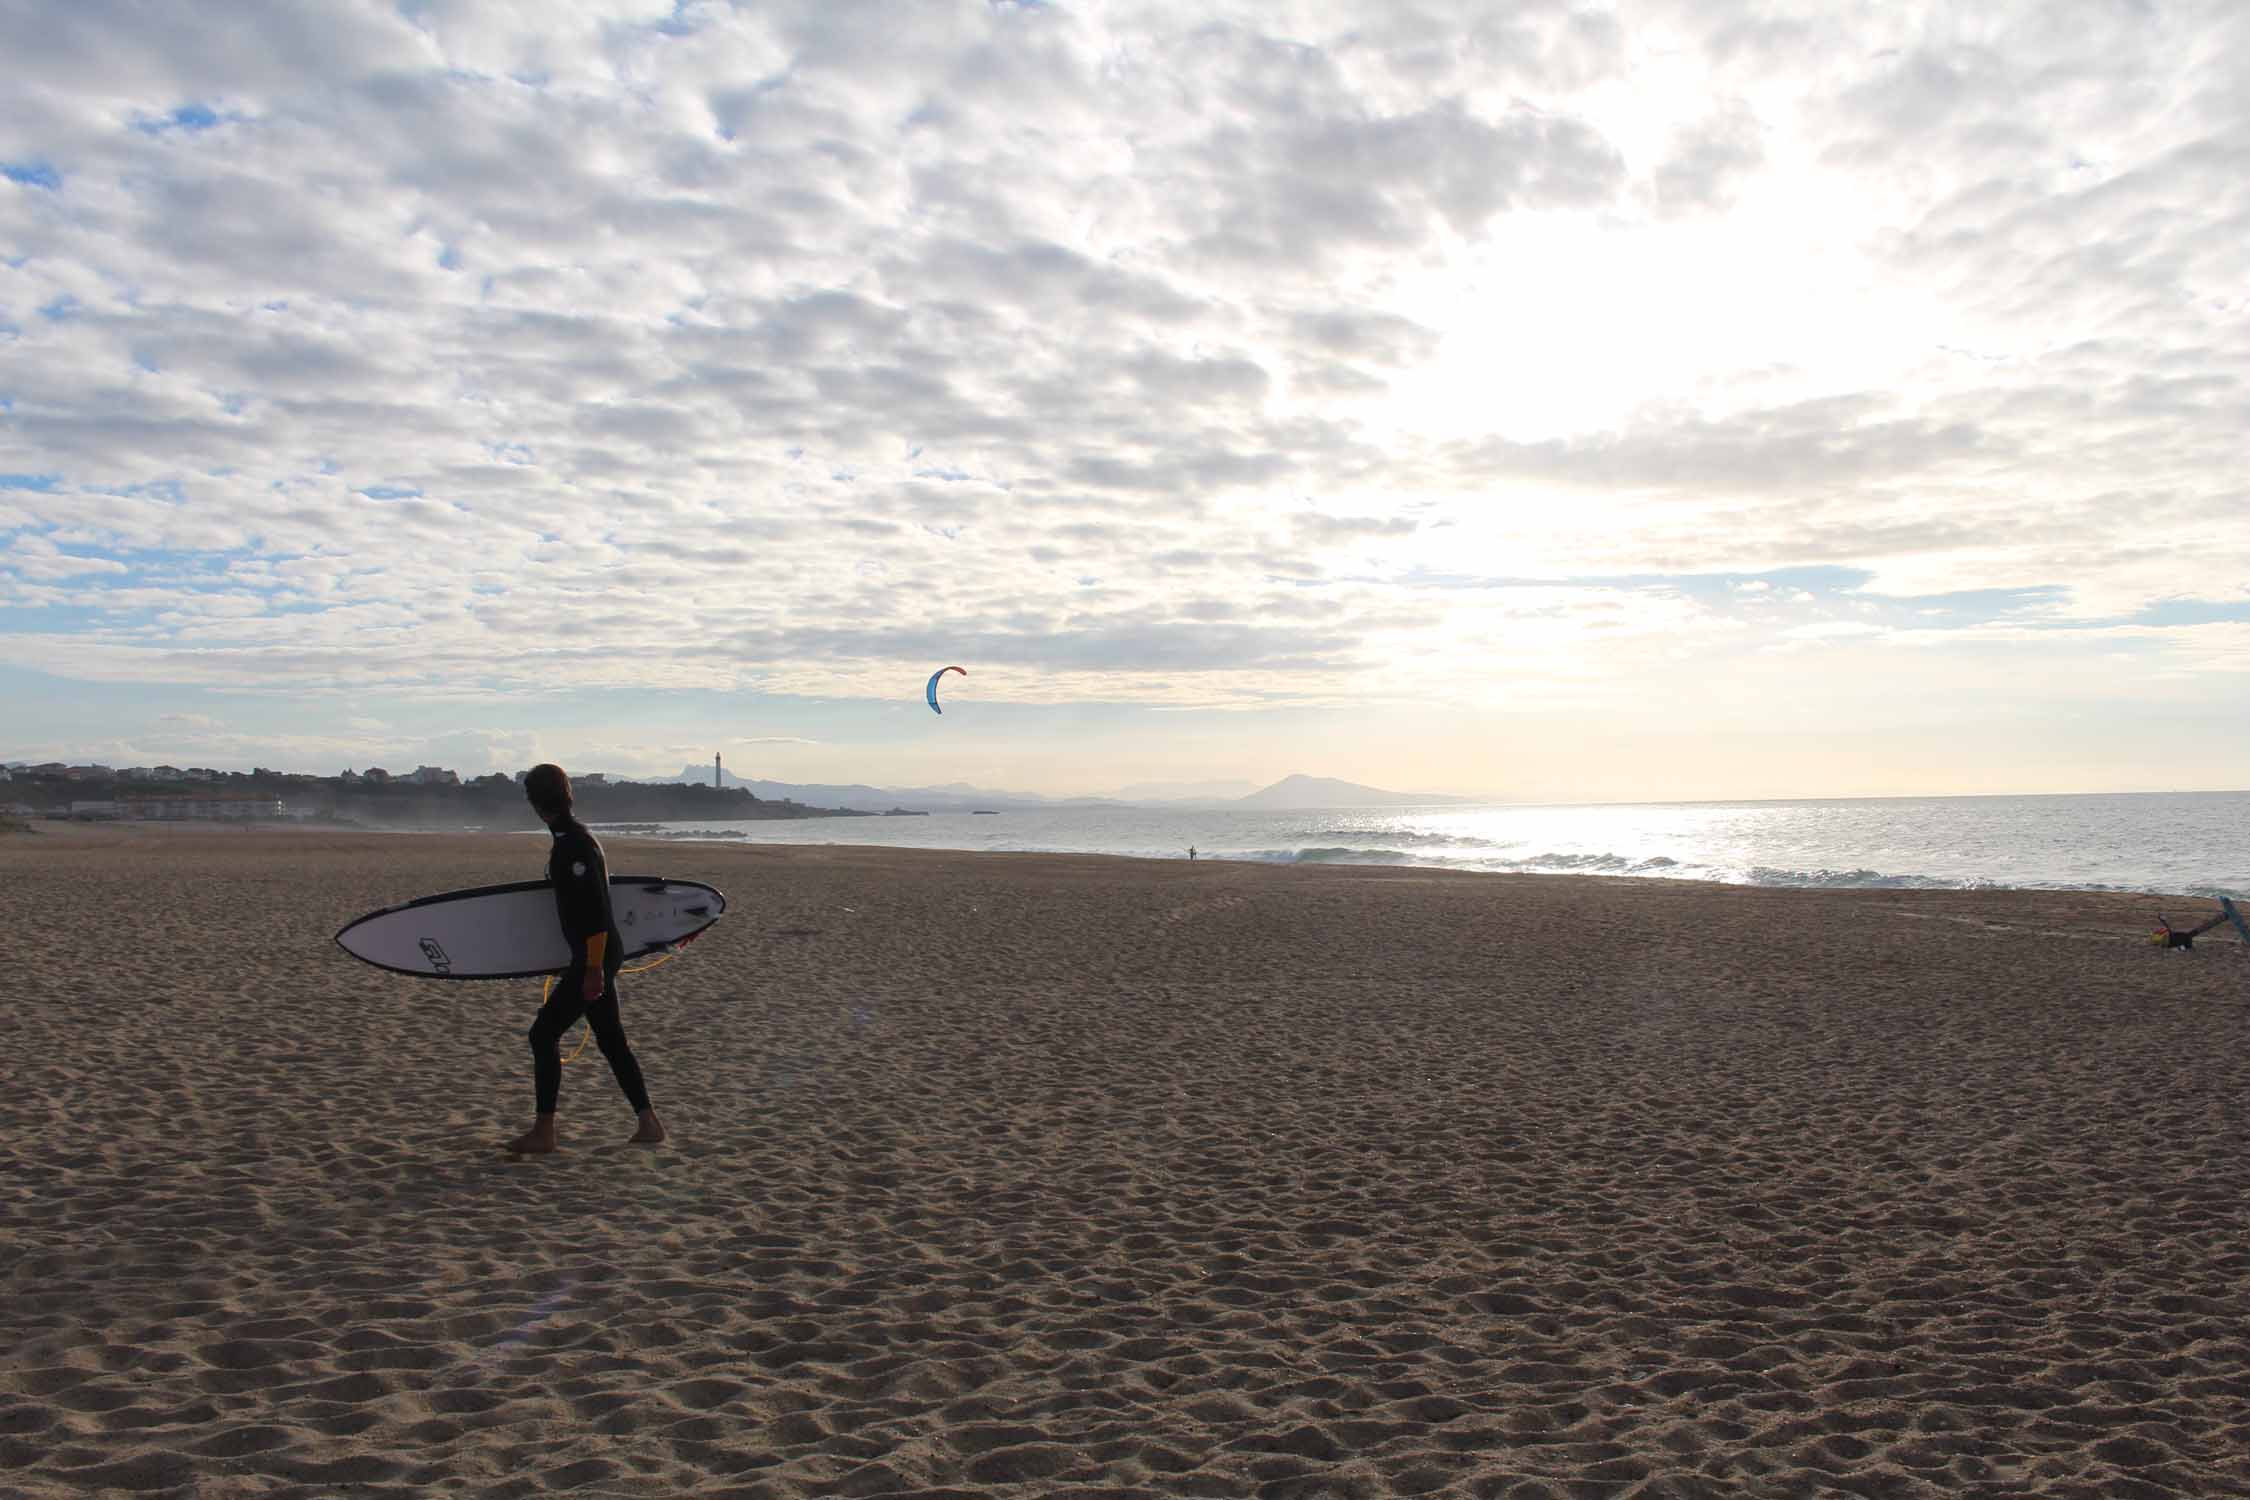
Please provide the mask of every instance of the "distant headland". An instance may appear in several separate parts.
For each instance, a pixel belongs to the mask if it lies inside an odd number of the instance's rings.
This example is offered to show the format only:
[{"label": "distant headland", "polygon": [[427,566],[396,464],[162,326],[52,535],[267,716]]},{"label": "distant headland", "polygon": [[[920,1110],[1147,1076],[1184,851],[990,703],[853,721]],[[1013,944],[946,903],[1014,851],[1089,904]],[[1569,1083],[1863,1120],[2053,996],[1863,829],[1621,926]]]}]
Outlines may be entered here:
[{"label": "distant headland", "polygon": [[[526,804],[519,777],[497,772],[465,780],[452,770],[424,765],[406,774],[375,767],[323,776],[258,768],[248,772],[166,766],[120,768],[54,763],[0,767],[0,817],[138,821],[291,822],[413,828],[535,830],[542,825]],[[613,780],[598,773],[574,777],[575,811],[587,823],[727,822],[869,816],[858,810],[808,806],[790,799],[762,798],[744,788]]]},{"label": "distant headland", "polygon": [[[390,827],[532,829],[539,827],[521,797],[521,771],[464,778],[449,768],[425,765],[398,774],[377,766],[322,776],[259,768],[246,772],[194,767],[0,763],[0,817],[111,819],[142,821],[245,820],[351,823]],[[877,787],[858,784],[795,784],[742,778],[715,763],[709,767],[687,766],[677,777],[629,779],[594,773],[574,774],[578,814],[586,822],[611,825],[966,813],[989,816],[1005,812],[1142,807],[1182,810],[1291,810],[1460,805],[1470,799],[1430,793],[1396,792],[1336,779],[1293,774],[1245,796],[1164,796],[1173,790],[1210,791],[1211,786],[1151,784],[1130,789],[1138,797],[1057,797],[952,783],[939,786]]]}]

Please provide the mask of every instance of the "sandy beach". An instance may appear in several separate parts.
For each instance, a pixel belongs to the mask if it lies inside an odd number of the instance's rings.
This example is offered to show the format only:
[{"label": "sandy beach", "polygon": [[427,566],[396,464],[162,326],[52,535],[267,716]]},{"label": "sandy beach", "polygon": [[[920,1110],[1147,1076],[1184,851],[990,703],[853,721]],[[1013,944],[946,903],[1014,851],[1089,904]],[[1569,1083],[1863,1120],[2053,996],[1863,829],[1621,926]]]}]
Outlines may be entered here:
[{"label": "sandy beach", "polygon": [[496,1147],[529,1124],[532,983],[419,983],[355,963],[330,938],[353,915],[437,890],[538,876],[541,839],[53,826],[0,838],[0,954],[13,983],[0,1092],[0,1495],[1039,1496],[2125,1496],[2250,1494],[2250,952],[2218,933],[2175,955],[2143,942],[2157,911],[2201,917],[2212,903],[2082,894],[1765,890],[1645,881],[609,840],[612,869],[709,879],[732,898],[732,914],[676,963],[626,984],[624,1017],[672,1141],[627,1149],[634,1118],[593,1049],[565,1070],[561,1155],[518,1161]]}]

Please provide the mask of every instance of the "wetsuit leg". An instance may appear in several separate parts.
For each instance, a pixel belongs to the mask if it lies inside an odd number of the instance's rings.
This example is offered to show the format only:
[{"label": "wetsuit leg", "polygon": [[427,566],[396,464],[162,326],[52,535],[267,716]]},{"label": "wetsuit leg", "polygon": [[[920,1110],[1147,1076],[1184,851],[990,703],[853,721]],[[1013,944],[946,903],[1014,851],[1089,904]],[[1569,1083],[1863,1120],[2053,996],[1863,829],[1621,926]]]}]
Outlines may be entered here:
[{"label": "wetsuit leg", "polygon": [[[538,1012],[528,1034],[534,1062],[537,1109],[540,1114],[553,1114],[557,1107],[562,1070],[559,1048],[560,1039],[589,1009],[582,995],[583,969],[572,969],[559,976],[552,993]],[[613,989],[605,989],[604,1000],[609,1000],[614,1013]]]},{"label": "wetsuit leg", "polygon": [[602,996],[584,1011],[587,1022],[619,1085],[636,1113],[647,1111],[651,1105],[639,1065],[622,1028],[616,979],[613,973],[608,975]]}]

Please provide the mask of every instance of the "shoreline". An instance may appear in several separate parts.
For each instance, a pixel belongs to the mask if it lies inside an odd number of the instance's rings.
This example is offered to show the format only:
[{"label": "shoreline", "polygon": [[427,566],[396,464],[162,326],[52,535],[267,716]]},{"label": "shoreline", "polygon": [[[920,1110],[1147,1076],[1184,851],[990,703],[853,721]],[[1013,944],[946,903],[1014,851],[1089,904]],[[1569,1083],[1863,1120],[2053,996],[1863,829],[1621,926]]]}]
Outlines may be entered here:
[{"label": "shoreline", "polygon": [[[2076,898],[2112,897],[2124,901],[2216,904],[2215,894],[2091,884],[2024,885],[1915,883],[1765,882],[1604,871],[1484,870],[1447,863],[1388,860],[1261,859],[1206,851],[1194,862],[1179,856],[1106,851],[1014,850],[834,841],[811,843],[673,833],[615,832],[589,824],[606,846],[637,843],[657,846],[795,852],[856,851],[970,857],[1113,860],[1156,866],[1193,864],[1267,870],[1397,871],[1402,876],[1470,877],[1501,880],[1594,881],[1608,884],[1745,891],[1889,895],[1977,895]],[[227,837],[391,837],[408,834],[423,839],[504,839],[546,835],[544,829],[413,828],[358,825],[106,820],[94,822],[32,818],[24,834],[100,841],[97,830],[111,831],[117,838],[209,835]],[[2250,892],[2228,892],[2240,904],[2250,905]],[[1926,882],[1930,877],[1893,877],[1884,880]]]}]

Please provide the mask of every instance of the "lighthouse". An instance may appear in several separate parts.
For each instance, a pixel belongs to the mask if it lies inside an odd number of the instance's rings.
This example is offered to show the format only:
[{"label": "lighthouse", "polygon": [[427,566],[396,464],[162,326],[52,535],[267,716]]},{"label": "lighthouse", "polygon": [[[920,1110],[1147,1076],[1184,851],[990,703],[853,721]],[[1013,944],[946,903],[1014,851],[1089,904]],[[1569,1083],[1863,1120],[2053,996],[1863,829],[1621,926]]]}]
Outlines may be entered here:
[{"label": "lighthouse", "polygon": [[714,752],[714,776],[713,783],[714,789],[723,789],[722,762],[720,753]]}]

